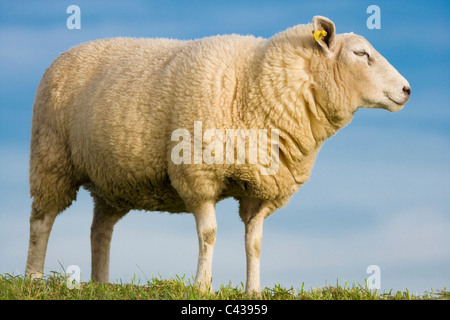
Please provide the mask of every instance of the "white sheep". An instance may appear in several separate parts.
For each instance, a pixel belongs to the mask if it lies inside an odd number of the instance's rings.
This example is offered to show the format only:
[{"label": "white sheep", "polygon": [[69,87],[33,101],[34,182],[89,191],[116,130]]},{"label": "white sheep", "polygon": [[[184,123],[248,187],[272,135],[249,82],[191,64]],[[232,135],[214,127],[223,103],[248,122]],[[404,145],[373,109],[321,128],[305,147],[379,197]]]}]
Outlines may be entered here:
[{"label": "white sheep", "polygon": [[[193,41],[119,38],[94,41],[80,45],[60,55],[45,72],[37,89],[33,109],[30,161],[30,192],[33,199],[30,221],[30,240],[25,275],[32,278],[42,277],[48,239],[55,217],[72,203],[81,185],[92,193],[95,205],[91,233],[92,259],[92,281],[108,282],[110,243],[114,224],[131,209],[177,213],[188,212],[194,215],[198,235],[199,251],[196,281],[202,288],[211,288],[211,267],[216,231],[215,204],[224,198],[233,197],[239,201],[239,214],[245,225],[245,244],[247,263],[246,292],[260,292],[259,262],[263,220],[286,203],[295,191],[308,180],[315,158],[322,143],[351,121],[357,108],[382,108],[392,111],[399,111],[409,99],[410,89],[408,82],[362,37],[354,34],[335,34],[335,24],[326,17],[315,16],[311,24],[294,26],[268,39],[234,35],[210,37]],[[268,173],[267,167],[276,168]]]}]

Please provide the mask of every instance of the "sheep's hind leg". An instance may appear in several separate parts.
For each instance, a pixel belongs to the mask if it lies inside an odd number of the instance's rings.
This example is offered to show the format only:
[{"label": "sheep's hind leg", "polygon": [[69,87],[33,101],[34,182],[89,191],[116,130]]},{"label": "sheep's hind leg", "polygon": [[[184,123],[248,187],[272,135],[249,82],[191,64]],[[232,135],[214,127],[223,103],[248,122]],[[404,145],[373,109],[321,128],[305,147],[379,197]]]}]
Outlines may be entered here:
[{"label": "sheep's hind leg", "polygon": [[48,242],[50,235],[56,216],[70,205],[76,197],[77,187],[71,184],[70,181],[63,176],[55,177],[48,173],[41,184],[49,187],[43,189],[39,192],[34,188],[32,188],[33,201],[30,219],[30,231],[29,246],[25,272],[25,277],[32,278],[42,278]]},{"label": "sheep's hind leg", "polygon": [[114,225],[129,211],[119,210],[109,205],[101,198],[95,195],[94,196],[94,215],[91,227],[91,279],[92,281],[104,283],[109,281],[110,247]]},{"label": "sheep's hind leg", "polygon": [[217,224],[216,221],[214,203],[212,202],[205,202],[195,208],[193,212],[195,219],[199,245],[199,252],[197,269],[195,281],[203,290],[209,290],[213,293],[212,282],[211,284],[213,250],[215,241]]},{"label": "sheep's hind leg", "polygon": [[25,277],[33,279],[42,278],[47,247],[50,234],[54,221],[58,213],[56,210],[43,211],[38,208],[35,201],[33,201],[32,209],[30,219],[30,233],[28,254],[27,259],[25,273]]}]

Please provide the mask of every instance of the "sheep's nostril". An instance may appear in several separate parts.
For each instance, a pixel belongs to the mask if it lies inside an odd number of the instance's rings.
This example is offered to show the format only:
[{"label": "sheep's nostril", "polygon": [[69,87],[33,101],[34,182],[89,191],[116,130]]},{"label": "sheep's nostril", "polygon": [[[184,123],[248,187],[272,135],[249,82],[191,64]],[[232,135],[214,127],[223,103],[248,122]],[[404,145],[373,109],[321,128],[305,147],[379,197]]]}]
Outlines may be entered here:
[{"label": "sheep's nostril", "polygon": [[405,86],[403,87],[403,91],[406,95],[410,96],[411,92],[411,88],[409,86]]}]

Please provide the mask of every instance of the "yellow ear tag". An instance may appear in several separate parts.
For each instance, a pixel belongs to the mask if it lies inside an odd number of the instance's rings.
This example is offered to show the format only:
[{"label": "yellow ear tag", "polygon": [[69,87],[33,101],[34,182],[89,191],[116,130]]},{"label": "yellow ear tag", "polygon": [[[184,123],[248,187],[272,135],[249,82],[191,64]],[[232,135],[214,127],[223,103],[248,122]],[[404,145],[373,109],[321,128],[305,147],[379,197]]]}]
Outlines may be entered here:
[{"label": "yellow ear tag", "polygon": [[324,30],[319,31],[321,30],[314,32],[313,30],[312,32],[316,41],[317,42],[321,40],[321,38],[326,36],[327,34],[328,33]]}]

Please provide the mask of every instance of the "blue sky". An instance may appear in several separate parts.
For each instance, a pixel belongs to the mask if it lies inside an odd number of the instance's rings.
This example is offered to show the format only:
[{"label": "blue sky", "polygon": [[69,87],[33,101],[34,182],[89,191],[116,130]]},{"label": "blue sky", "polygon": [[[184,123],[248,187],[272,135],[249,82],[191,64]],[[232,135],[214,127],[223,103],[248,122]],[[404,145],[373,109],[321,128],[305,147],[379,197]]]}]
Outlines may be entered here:
[{"label": "blue sky", "polygon": [[[412,90],[411,100],[402,111],[393,114],[383,110],[359,110],[351,124],[325,143],[319,154],[309,182],[294,195],[288,205],[265,221],[261,259],[261,280],[263,287],[279,283],[288,287],[318,287],[338,281],[363,283],[368,265],[377,264],[381,270],[381,290],[408,290],[421,293],[426,290],[448,288],[450,283],[450,156],[449,29],[450,3],[445,1],[121,1],[0,1],[0,273],[23,274],[26,260],[31,199],[28,193],[28,163],[31,111],[35,90],[45,69],[62,52],[80,43],[95,39],[118,36],[190,39],[219,34],[234,33],[268,37],[296,24],[309,23],[314,15],[325,15],[335,22],[338,33],[353,31],[366,37],[410,83]],[[194,277],[197,258],[197,241],[193,217],[189,215],[174,215],[133,211],[116,225],[112,243],[110,280],[130,281],[135,276],[145,281],[145,277],[184,275]],[[92,215],[92,200],[84,190],[80,190],[78,201],[57,218],[49,242],[45,271],[61,271],[60,265],[78,264],[81,268],[83,280],[90,280],[90,251],[89,234]],[[217,204],[218,229],[213,264],[213,283],[216,288],[231,281],[235,286],[245,279],[244,229],[237,213],[237,204],[231,199]],[[81,9],[81,30],[66,29],[66,7],[76,3]],[[373,3],[381,8],[381,30],[368,30],[366,8]]]}]

